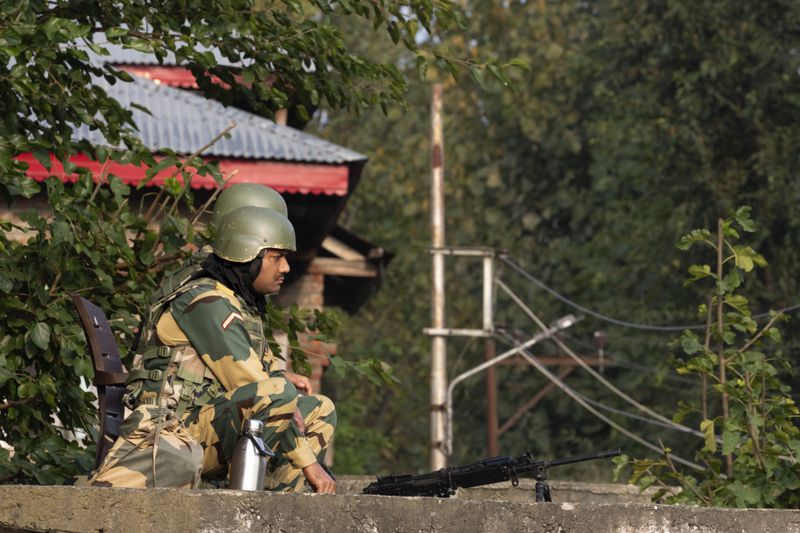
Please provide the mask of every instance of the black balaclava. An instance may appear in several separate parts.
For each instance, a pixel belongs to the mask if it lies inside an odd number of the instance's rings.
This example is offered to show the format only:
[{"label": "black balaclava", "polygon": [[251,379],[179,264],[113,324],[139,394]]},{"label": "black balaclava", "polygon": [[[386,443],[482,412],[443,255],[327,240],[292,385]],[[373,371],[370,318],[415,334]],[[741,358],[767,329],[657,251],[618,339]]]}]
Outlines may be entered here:
[{"label": "black balaclava", "polygon": [[227,286],[250,305],[257,308],[260,314],[265,314],[265,297],[253,289],[253,283],[260,272],[263,256],[266,250],[262,250],[253,260],[244,263],[234,262],[223,259],[212,253],[207,258],[202,264],[202,268],[209,276]]}]

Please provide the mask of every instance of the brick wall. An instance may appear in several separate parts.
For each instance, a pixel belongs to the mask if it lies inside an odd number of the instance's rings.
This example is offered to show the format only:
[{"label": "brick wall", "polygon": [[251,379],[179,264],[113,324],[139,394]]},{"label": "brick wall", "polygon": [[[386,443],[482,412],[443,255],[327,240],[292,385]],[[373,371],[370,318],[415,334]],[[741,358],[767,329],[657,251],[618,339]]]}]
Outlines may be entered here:
[{"label": "brick wall", "polygon": [[[279,295],[275,297],[275,302],[281,305],[288,306],[296,303],[300,308],[321,310],[324,306],[324,275],[317,273],[312,274],[304,274],[290,286],[281,291]],[[328,356],[336,354],[336,346],[313,339],[313,335],[299,339],[301,349],[305,351],[308,356],[312,369],[311,379],[312,385],[316,391],[321,391],[321,380],[324,369],[328,364]]]}]

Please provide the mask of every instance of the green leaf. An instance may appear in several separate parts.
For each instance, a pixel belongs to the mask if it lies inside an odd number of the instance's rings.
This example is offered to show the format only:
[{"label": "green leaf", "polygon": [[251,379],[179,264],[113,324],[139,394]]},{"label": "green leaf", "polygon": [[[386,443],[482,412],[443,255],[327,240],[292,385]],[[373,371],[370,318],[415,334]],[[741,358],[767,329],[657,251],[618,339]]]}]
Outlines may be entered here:
[{"label": "green leaf", "polygon": [[732,307],[738,311],[738,312],[748,316],[750,315],[748,299],[744,296],[740,294],[735,294],[733,295],[728,295],[724,297],[723,302],[727,305]]},{"label": "green leaf", "polygon": [[530,72],[531,68],[528,62],[521,58],[514,58],[504,64],[504,66],[518,68]]},{"label": "green leaf", "polygon": [[51,227],[51,231],[54,245],[58,245],[64,243],[73,243],[73,233],[70,224],[64,220],[60,219],[54,221]]},{"label": "green leaf", "polygon": [[720,288],[726,292],[730,292],[734,290],[740,286],[742,282],[742,278],[738,270],[733,270],[726,275],[720,283]]},{"label": "green leaf", "polygon": [[17,389],[17,393],[20,399],[25,399],[32,398],[36,397],[37,393],[37,387],[33,383],[29,382],[25,382],[20,385]]},{"label": "green leaf", "polygon": [[148,167],[145,173],[145,176],[148,180],[151,179],[160,172],[170,167],[177,165],[178,161],[176,157],[172,156],[165,156],[158,161],[155,165]]},{"label": "green leaf", "polygon": [[505,86],[508,86],[512,83],[505,73],[502,68],[497,65],[489,63],[486,67],[491,74]]},{"label": "green leaf", "polygon": [[742,228],[743,230],[751,233],[755,231],[755,224],[750,216],[751,208],[750,206],[742,206],[737,209],[734,216],[737,222]]},{"label": "green leaf", "polygon": [[699,341],[696,335],[689,331],[685,331],[681,338],[681,345],[684,352],[688,355],[692,355],[698,352],[703,350],[703,345]]},{"label": "green leaf", "polygon": [[428,65],[428,61],[424,56],[418,55],[416,58],[416,68],[417,74],[420,80],[425,80],[427,75]]},{"label": "green leaf", "polygon": [[125,42],[124,48],[130,48],[136,50],[140,52],[151,54],[154,52],[153,43],[149,41],[143,39],[137,38],[131,38],[126,44]]},{"label": "green leaf", "polygon": [[683,400],[678,400],[678,407],[675,413],[672,418],[673,421],[677,423],[682,424],[686,416],[693,412],[697,410]]},{"label": "green leaf", "polygon": [[[777,327],[772,327],[767,330],[766,335],[772,340],[777,343],[780,343],[782,339],[781,331]],[[2,278],[0,275],[0,281],[2,283]],[[0,282],[0,290],[2,286]]]},{"label": "green leaf", "polygon": [[130,187],[122,182],[119,178],[115,176],[111,176],[109,180],[109,186],[113,194],[120,200],[126,196],[130,193]]},{"label": "green leaf", "polygon": [[52,163],[50,155],[50,151],[42,147],[38,146],[34,146],[32,149],[32,152],[37,161],[46,169],[49,171]]},{"label": "green leaf", "polygon": [[762,267],[766,266],[767,262],[762,255],[757,253],[750,246],[734,246],[733,250],[735,257],[736,266],[747,272],[753,271],[754,265]]},{"label": "green leaf", "polygon": [[45,323],[37,322],[28,332],[26,335],[26,339],[30,339],[33,344],[43,350],[47,349],[49,345],[51,331],[50,326]]},{"label": "green leaf", "polygon": [[105,35],[110,39],[117,39],[124,36],[128,34],[129,30],[127,28],[119,27],[112,27],[114,28],[109,28],[105,30]]},{"label": "green leaf", "polygon": [[704,435],[705,443],[705,447],[712,453],[716,453],[717,447],[716,436],[714,430],[714,421],[709,419],[704,419],[700,424],[700,430]]},{"label": "green leaf", "polygon": [[730,424],[725,424],[722,435],[722,454],[731,454],[736,452],[739,441],[739,431],[734,431],[732,427],[728,427]]},{"label": "green leaf", "polygon": [[7,183],[6,186],[12,195],[20,195],[26,198],[31,198],[35,195],[40,192],[40,185],[34,180],[23,176],[16,179],[10,183]]},{"label": "green leaf", "polygon": [[87,356],[76,358],[73,364],[73,368],[75,375],[81,377],[86,378],[87,381],[91,382],[94,372],[93,367]]},{"label": "green leaf", "polygon": [[711,275],[711,267],[706,264],[701,265],[691,265],[688,270],[691,277],[688,281],[695,281],[707,277]]},{"label": "green leaf", "polygon": [[682,236],[676,245],[676,247],[682,250],[688,250],[692,246],[697,243],[710,241],[710,231],[706,229],[696,229],[686,235]]},{"label": "green leaf", "polygon": [[748,483],[743,483],[739,480],[735,480],[727,487],[735,497],[735,503],[737,507],[750,507],[755,506],[761,502],[761,495],[758,488]]},{"label": "green leaf", "polygon": [[0,271],[0,291],[5,293],[9,293],[13,290],[14,286],[13,281],[7,276]]}]

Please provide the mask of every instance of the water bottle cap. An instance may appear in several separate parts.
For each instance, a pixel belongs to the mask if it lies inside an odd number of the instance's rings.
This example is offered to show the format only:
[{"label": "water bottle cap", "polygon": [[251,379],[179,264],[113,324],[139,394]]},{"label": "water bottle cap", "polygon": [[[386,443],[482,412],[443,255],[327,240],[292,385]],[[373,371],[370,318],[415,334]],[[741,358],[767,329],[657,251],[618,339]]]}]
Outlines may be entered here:
[{"label": "water bottle cap", "polygon": [[263,421],[256,419],[252,418],[245,421],[243,431],[245,433],[257,435],[261,435],[263,431]]}]

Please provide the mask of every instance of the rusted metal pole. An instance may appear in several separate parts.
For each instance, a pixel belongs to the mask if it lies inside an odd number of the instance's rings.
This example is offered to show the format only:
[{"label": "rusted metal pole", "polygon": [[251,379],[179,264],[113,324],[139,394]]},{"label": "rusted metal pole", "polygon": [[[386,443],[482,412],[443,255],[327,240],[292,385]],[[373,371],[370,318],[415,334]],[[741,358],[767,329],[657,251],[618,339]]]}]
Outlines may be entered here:
[{"label": "rusted metal pole", "polygon": [[[432,173],[431,196],[431,228],[433,252],[432,257],[432,300],[431,315],[433,328],[446,328],[445,303],[445,291],[444,254],[436,252],[445,245],[444,152],[442,114],[443,84],[434,84],[432,88],[431,119],[432,124],[431,163]],[[446,338],[442,335],[436,335],[431,337],[431,407],[431,453],[430,462],[432,471],[447,466],[447,457],[444,447],[446,435],[446,425],[445,409],[447,385],[446,362]]]},{"label": "rusted metal pole", "polygon": [[[495,457],[500,455],[499,448],[499,422],[497,408],[497,387],[496,368],[492,366],[486,369],[486,409],[487,431],[487,449],[489,457]],[[485,345],[484,357],[485,361],[489,361],[496,356],[496,344],[494,338],[487,338]]]}]

